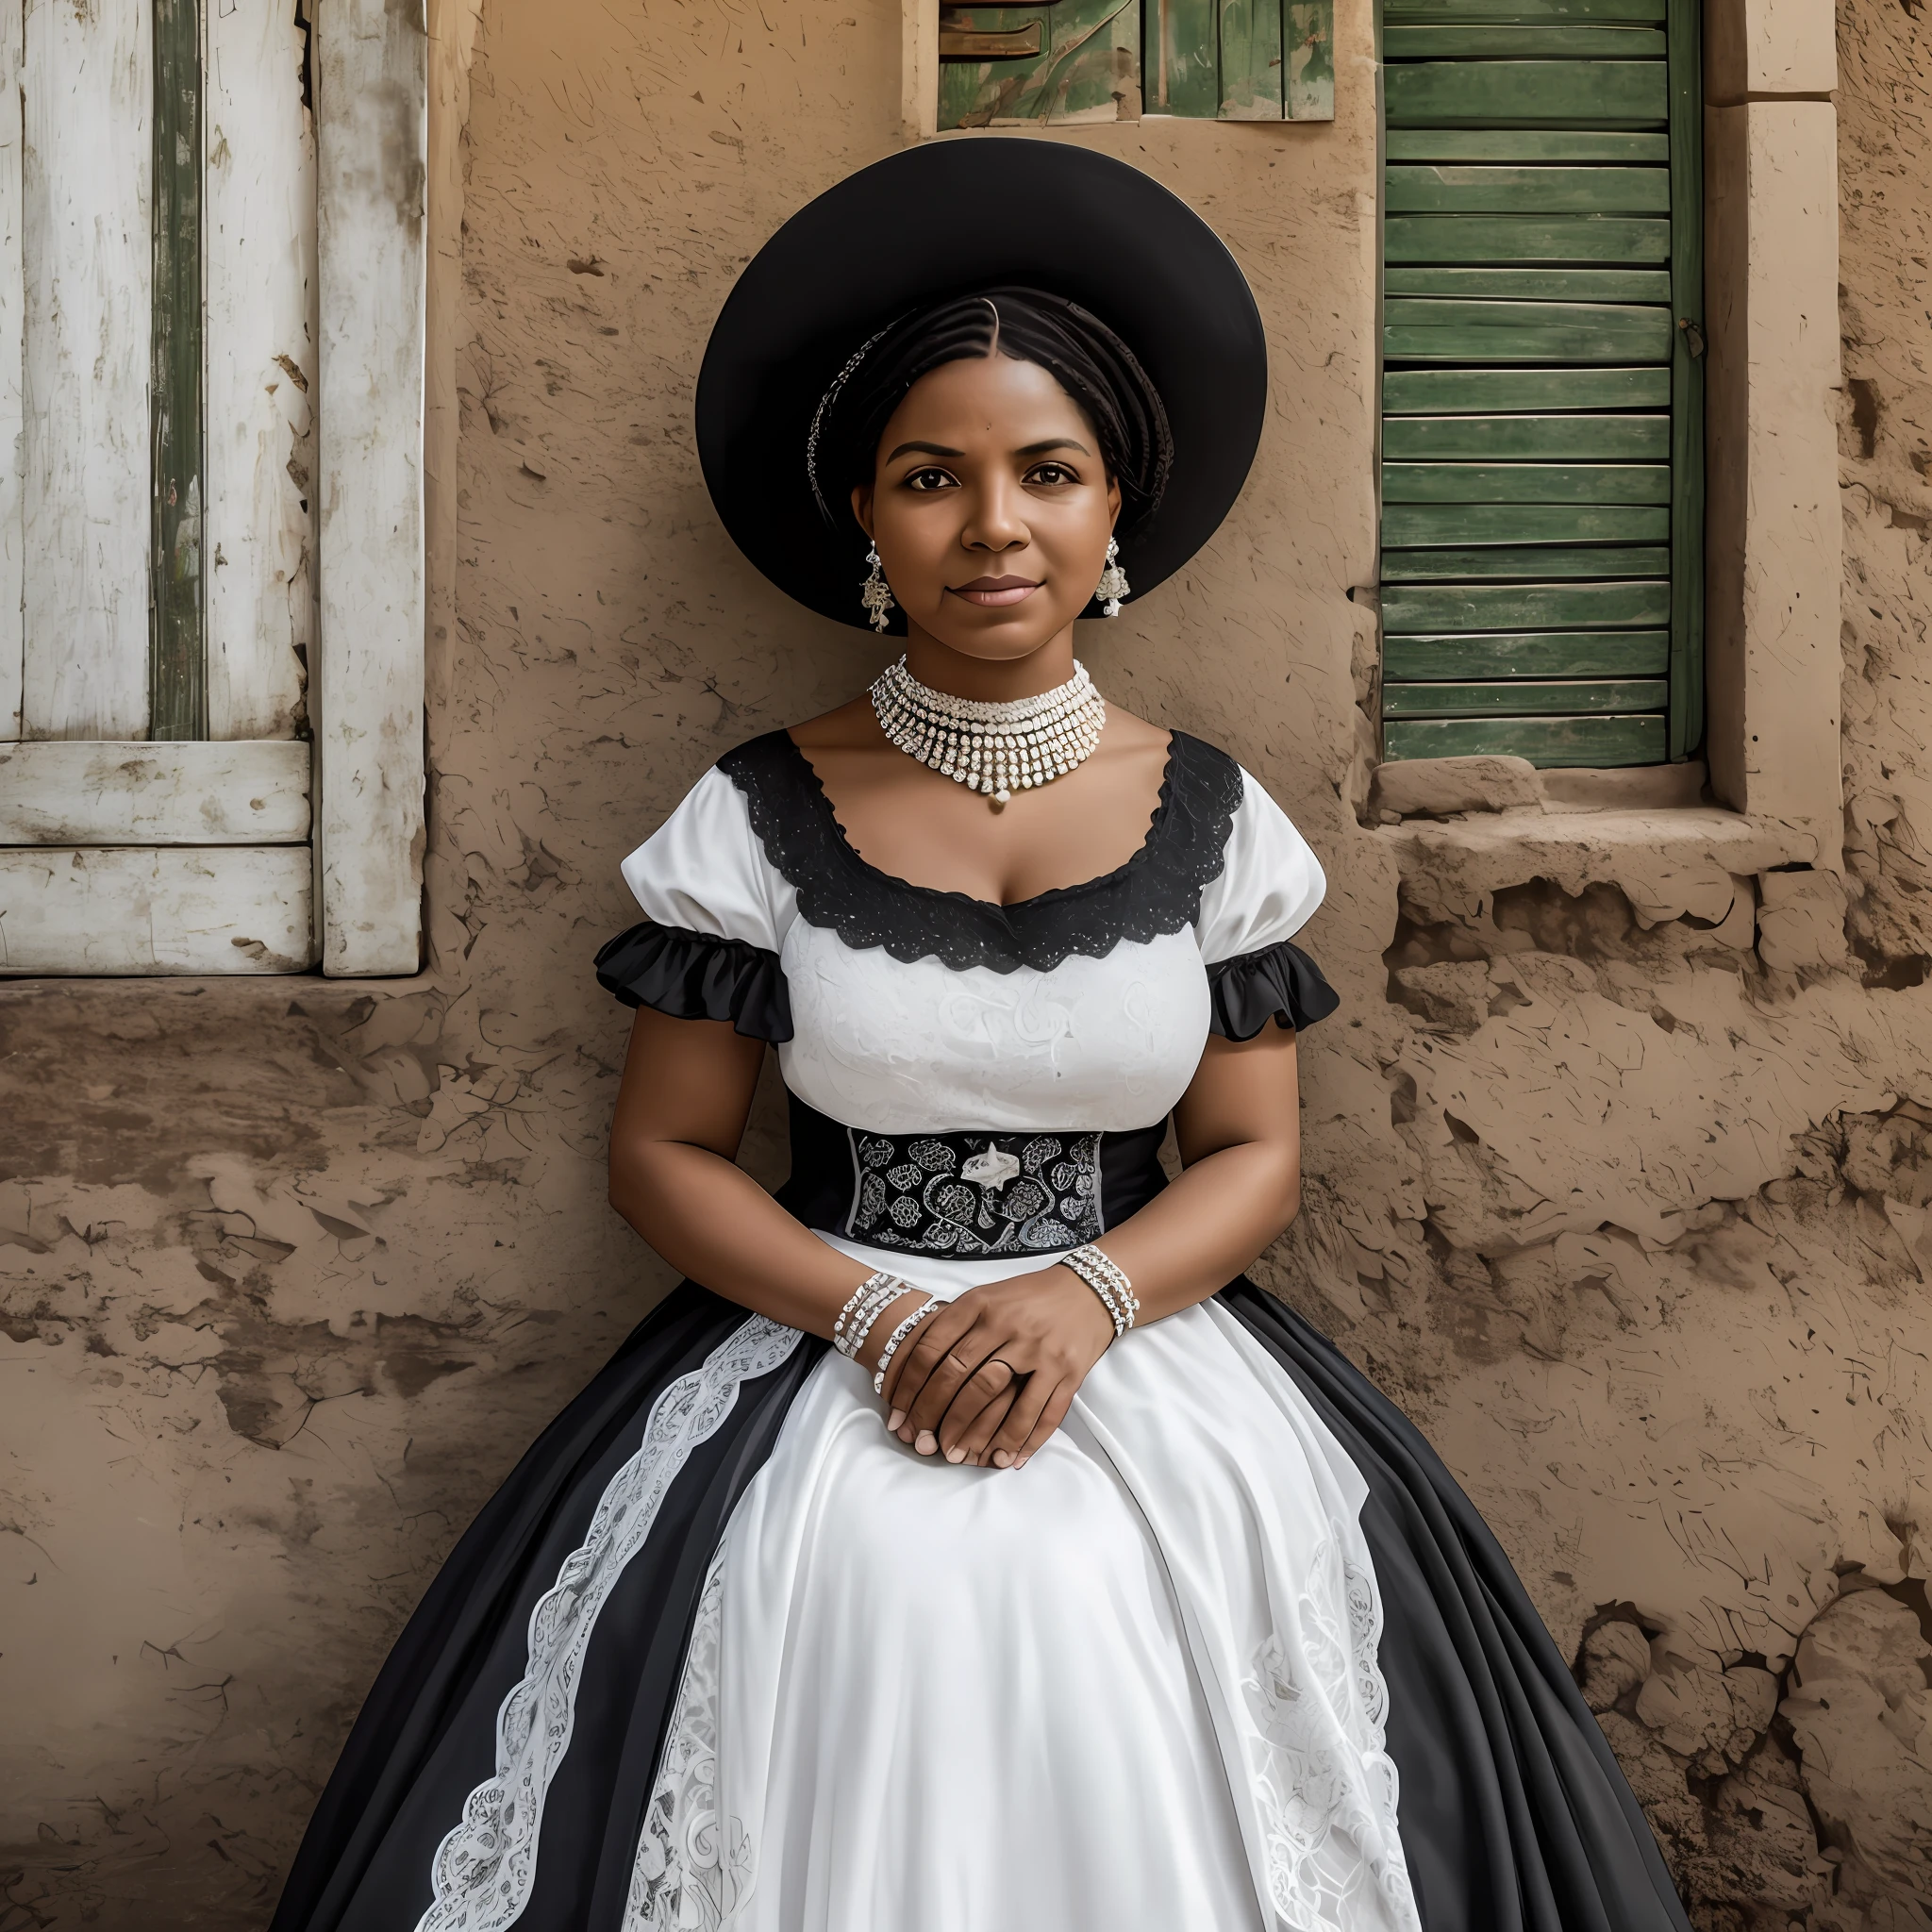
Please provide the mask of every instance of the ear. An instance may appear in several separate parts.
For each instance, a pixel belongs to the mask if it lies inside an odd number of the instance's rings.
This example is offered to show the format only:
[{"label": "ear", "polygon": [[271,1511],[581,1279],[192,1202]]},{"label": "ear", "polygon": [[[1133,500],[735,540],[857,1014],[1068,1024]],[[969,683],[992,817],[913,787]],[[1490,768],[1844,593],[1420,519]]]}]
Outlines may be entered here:
[{"label": "ear", "polygon": [[1108,477],[1108,497],[1110,529],[1117,525],[1123,503],[1122,491],[1116,479]]},{"label": "ear", "polygon": [[874,491],[871,485],[854,486],[851,494],[851,502],[855,518],[870,541],[874,535]]}]

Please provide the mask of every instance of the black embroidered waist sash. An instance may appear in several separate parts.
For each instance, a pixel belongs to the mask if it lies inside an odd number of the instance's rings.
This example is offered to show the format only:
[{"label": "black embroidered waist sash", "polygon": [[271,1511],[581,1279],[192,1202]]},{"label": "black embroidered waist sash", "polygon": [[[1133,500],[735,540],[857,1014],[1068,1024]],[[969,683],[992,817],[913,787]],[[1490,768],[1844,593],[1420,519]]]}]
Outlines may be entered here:
[{"label": "black embroidered waist sash", "polygon": [[1167,1183],[1158,1157],[1167,1122],[1125,1132],[960,1131],[892,1135],[844,1125],[793,1097],[789,1098],[792,1173],[776,1198],[806,1225],[886,1250],[965,1258],[1050,1253],[1089,1242],[1139,1209]]}]

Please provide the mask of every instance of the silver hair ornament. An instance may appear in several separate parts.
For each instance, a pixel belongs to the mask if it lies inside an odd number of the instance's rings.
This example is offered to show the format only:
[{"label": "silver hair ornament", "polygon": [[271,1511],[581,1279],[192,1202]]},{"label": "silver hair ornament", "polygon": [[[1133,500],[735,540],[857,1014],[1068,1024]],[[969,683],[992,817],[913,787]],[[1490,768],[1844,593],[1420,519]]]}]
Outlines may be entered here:
[{"label": "silver hair ornament", "polygon": [[808,431],[805,453],[808,482],[823,518],[829,524],[837,522],[820,488],[816,458],[823,423],[826,413],[872,348],[896,324],[890,324],[867,339],[843,365],[819,401]]}]

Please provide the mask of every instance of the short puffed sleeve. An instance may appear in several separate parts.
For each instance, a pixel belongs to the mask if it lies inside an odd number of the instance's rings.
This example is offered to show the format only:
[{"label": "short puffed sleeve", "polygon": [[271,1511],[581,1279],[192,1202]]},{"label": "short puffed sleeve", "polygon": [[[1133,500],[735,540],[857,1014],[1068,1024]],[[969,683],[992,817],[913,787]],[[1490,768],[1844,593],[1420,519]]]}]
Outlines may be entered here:
[{"label": "short puffed sleeve", "polygon": [[1242,801],[1233,814],[1221,874],[1204,889],[1196,930],[1209,978],[1212,1032],[1234,1041],[1250,1040],[1272,1017],[1281,1025],[1300,1029],[1333,1012],[1341,1002],[1311,958],[1290,941],[1320,906],[1326,889],[1324,869],[1294,825],[1252,774],[1242,772]]},{"label": "short puffed sleeve", "polygon": [[727,1020],[742,1034],[780,1043],[793,1037],[789,993],[779,956],[791,893],[767,864],[739,789],[715,766],[698,783],[659,828],[623,862],[624,878],[648,918],[608,941],[596,955],[597,980],[627,1007],[647,1006],[674,1017]]}]

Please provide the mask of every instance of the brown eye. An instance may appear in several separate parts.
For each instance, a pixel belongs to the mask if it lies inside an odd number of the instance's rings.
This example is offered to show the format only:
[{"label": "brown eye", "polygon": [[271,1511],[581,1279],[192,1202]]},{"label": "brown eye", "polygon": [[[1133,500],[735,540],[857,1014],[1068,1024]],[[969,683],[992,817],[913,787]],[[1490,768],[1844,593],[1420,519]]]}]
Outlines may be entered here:
[{"label": "brown eye", "polygon": [[1056,462],[1046,462],[1036,466],[1027,475],[1026,482],[1050,487],[1075,484],[1079,481],[1077,475],[1066,465]]},{"label": "brown eye", "polygon": [[910,473],[903,479],[905,487],[918,491],[929,491],[957,487],[955,480],[948,473],[936,467],[926,467]]}]

